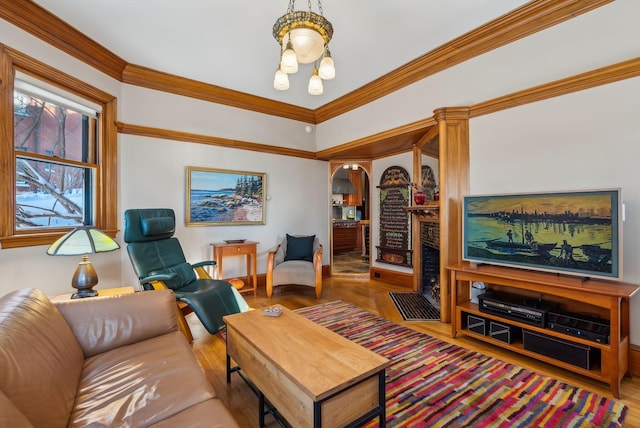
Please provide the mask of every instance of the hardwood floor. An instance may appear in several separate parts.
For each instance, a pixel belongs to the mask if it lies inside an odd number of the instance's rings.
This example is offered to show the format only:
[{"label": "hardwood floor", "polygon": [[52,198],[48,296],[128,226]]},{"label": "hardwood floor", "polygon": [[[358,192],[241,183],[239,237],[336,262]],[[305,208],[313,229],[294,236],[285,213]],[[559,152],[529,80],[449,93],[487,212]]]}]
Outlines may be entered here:
[{"label": "hardwood floor", "polygon": [[[390,320],[438,338],[521,366],[603,395],[613,399],[608,385],[592,380],[526,357],[468,338],[450,338],[450,324],[438,322],[404,322],[388,295],[388,291],[408,291],[405,288],[367,279],[353,278],[342,276],[325,279],[323,285],[323,295],[321,301],[316,301],[314,288],[299,286],[282,286],[275,288],[272,298],[268,299],[263,288],[259,288],[257,298],[247,294],[245,298],[252,308],[262,308],[274,304],[280,304],[290,309],[295,309],[336,300],[342,300]],[[190,314],[187,319],[194,335],[193,350],[220,398],[234,415],[240,427],[258,427],[258,398],[237,374],[233,374],[231,384],[226,384],[226,356],[224,343],[219,337],[208,334],[194,315]],[[640,377],[623,379],[621,388],[622,400],[629,408],[625,427],[640,427]],[[279,426],[271,416],[266,416],[265,425],[270,428]]]},{"label": "hardwood floor", "polygon": [[333,258],[332,269],[332,273],[345,274],[357,273],[369,275],[369,270],[370,268],[368,260],[363,260],[361,251],[352,251],[350,252],[346,252],[334,254]]}]

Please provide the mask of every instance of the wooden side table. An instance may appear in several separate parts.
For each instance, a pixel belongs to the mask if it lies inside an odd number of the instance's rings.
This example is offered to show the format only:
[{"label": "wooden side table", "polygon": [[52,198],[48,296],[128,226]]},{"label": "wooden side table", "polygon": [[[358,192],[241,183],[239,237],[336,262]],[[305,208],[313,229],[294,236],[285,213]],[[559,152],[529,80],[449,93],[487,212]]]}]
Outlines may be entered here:
[{"label": "wooden side table", "polygon": [[[112,288],[104,289],[96,289],[99,295],[94,297],[114,296],[117,295],[134,293],[136,289],[132,286],[125,286],[123,287]],[[67,293],[63,294],[49,297],[50,301],[62,301],[71,299],[72,293]]]},{"label": "wooden side table", "polygon": [[244,287],[239,290],[241,293],[253,291],[254,297],[257,295],[257,246],[258,242],[252,241],[248,241],[240,243],[235,243],[219,242],[210,244],[213,248],[213,257],[217,264],[218,274],[218,278],[222,280],[223,274],[223,261],[224,257],[246,255],[246,284],[252,283],[253,287],[251,288]]}]

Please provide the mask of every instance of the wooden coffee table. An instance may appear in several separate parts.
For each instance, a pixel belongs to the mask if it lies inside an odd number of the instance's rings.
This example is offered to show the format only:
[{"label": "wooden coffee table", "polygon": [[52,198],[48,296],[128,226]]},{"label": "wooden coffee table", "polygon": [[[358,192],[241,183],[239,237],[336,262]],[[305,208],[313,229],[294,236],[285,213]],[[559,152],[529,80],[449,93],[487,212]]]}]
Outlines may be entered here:
[{"label": "wooden coffee table", "polygon": [[354,343],[290,310],[283,308],[283,313],[277,317],[264,316],[262,309],[225,316],[227,328],[227,382],[231,381],[231,359],[235,362],[241,371],[258,390],[259,402],[259,426],[264,426],[265,398],[289,424],[296,427],[330,427],[357,426],[378,416],[380,428],[385,426],[385,368],[391,361],[361,346]]}]

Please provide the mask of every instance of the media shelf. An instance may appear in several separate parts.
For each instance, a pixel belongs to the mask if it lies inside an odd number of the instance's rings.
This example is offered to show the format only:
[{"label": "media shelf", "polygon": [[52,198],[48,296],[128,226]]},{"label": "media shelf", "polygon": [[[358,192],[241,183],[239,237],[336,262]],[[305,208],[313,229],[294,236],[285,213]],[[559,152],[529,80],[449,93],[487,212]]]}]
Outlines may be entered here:
[{"label": "media shelf", "polygon": [[[609,384],[614,397],[620,398],[620,381],[625,376],[632,376],[629,370],[630,350],[629,327],[629,301],[632,295],[638,291],[639,287],[631,284],[594,280],[585,280],[576,277],[497,266],[462,263],[449,267],[451,289],[452,337],[463,335],[492,344],[499,347],[528,356]],[[481,311],[478,305],[470,301],[470,284],[477,281],[485,283],[489,289],[536,298],[542,297],[546,301],[557,303],[570,310],[576,312],[595,314],[610,323],[610,343],[602,343],[508,318],[495,314]],[[495,339],[488,334],[482,334],[469,330],[467,320],[468,315],[529,331],[529,337],[540,337],[579,348],[589,348],[593,361],[586,368],[525,348],[522,338],[510,343]]]}]

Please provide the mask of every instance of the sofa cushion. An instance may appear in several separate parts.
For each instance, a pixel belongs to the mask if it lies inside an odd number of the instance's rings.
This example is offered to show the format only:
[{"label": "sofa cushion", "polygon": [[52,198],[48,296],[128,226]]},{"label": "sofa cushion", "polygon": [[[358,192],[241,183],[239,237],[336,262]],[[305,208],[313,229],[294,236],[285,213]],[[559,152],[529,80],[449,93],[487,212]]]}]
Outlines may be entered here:
[{"label": "sofa cushion", "polygon": [[193,353],[181,333],[176,331],[168,334],[118,348],[93,356],[85,361],[77,393],[76,404],[69,422],[69,427],[104,426],[148,426],[178,414],[188,408],[215,397],[215,393]]},{"label": "sofa cushion", "polygon": [[281,264],[275,267],[273,271],[273,283],[278,285],[289,284],[305,285],[315,287],[315,272],[313,264],[305,261],[297,260],[293,260]]},{"label": "sofa cushion", "polygon": [[5,394],[0,389],[0,427],[23,428],[33,428],[33,426],[28,420]]},{"label": "sofa cushion", "polygon": [[177,313],[174,293],[170,290],[153,290],[143,292],[111,296],[100,296],[90,299],[78,299],[57,301],[54,303],[70,327],[81,347],[86,358],[106,351],[111,349],[130,344],[177,330]]},{"label": "sofa cushion", "polygon": [[302,260],[310,262],[313,260],[313,250],[315,235],[309,236],[302,236],[296,237],[286,234],[286,251],[284,261],[295,260]]},{"label": "sofa cushion", "polygon": [[16,407],[29,421],[34,427],[65,427],[72,408],[84,358],[81,348],[61,314],[40,290],[32,289],[22,289],[8,294],[0,299],[0,384],[0,388]]}]

